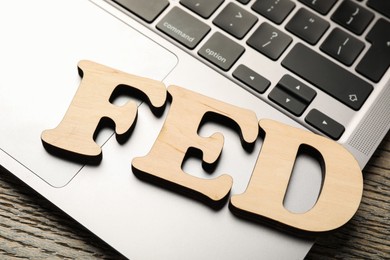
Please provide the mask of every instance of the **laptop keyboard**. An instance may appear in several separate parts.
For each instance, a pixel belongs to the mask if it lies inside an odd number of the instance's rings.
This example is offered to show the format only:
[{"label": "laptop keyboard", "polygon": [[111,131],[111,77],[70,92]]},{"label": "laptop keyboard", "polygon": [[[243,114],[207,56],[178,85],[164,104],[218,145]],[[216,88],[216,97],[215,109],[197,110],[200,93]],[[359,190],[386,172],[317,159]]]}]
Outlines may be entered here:
[{"label": "laptop keyboard", "polygon": [[[297,117],[302,116],[317,95],[317,91],[322,91],[354,111],[359,111],[371,93],[388,69],[390,64],[390,0],[370,0],[366,1],[350,0],[239,0],[233,1],[215,0],[180,0],[178,4],[164,0],[112,0],[150,26],[154,30],[166,36],[201,60],[209,64],[216,69],[262,95],[287,113]],[[238,61],[244,52],[249,48],[286,68],[293,76],[287,74],[281,75],[280,79],[270,91],[271,81],[259,72]],[[345,130],[343,125],[330,117],[327,112],[312,108],[302,120],[324,134],[336,140],[340,138]]]}]

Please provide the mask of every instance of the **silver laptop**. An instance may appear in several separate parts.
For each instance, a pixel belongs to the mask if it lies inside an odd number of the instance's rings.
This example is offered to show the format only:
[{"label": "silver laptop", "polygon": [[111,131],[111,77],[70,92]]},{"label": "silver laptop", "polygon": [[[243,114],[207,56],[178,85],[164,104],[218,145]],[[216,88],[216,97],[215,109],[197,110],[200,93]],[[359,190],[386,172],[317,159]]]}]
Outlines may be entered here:
[{"label": "silver laptop", "polygon": [[[0,11],[1,36],[0,61],[1,70],[0,123],[0,165],[22,180],[129,259],[299,259],[304,257],[315,241],[263,223],[252,222],[232,215],[227,205],[216,210],[185,196],[138,179],[132,172],[131,161],[148,153],[160,131],[170,107],[160,116],[154,115],[147,105],[136,99],[139,105],[137,123],[128,141],[122,145],[117,142],[111,129],[103,129],[95,139],[103,150],[103,160],[96,166],[79,164],[48,153],[41,143],[41,131],[56,127],[65,113],[80,83],[77,64],[80,60],[90,60],[129,73],[161,81],[166,85],[176,85],[228,103],[255,111],[258,118],[267,118],[323,135],[338,142],[351,152],[363,168],[390,127],[390,13],[388,1],[286,0],[259,1],[253,0],[114,0],[71,0],[65,1],[38,0],[34,1],[2,1]],[[243,193],[250,179],[262,142],[260,136],[252,152],[244,151],[234,130],[210,121],[201,127],[199,134],[206,136],[220,130],[226,138],[223,153],[213,175],[204,171],[200,160],[190,157],[183,166],[185,171],[202,178],[212,178],[227,171],[234,179],[231,195]],[[284,203],[285,208],[297,213],[309,210],[315,203],[321,188],[322,172],[319,162],[309,154],[301,153],[297,157]],[[122,96],[114,101],[121,105],[134,97]]]}]

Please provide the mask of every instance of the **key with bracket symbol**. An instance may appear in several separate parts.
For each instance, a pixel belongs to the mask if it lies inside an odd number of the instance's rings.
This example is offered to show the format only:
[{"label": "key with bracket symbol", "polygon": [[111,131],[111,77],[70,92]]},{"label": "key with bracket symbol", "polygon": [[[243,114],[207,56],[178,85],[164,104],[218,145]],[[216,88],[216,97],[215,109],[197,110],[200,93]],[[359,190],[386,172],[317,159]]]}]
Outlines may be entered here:
[{"label": "key with bracket symbol", "polygon": [[[345,28],[359,35],[361,35],[374,17],[374,14],[370,11],[357,3],[352,1],[348,0],[347,1],[343,1],[332,16],[331,19],[339,24]],[[383,0],[386,1],[388,0]]]}]

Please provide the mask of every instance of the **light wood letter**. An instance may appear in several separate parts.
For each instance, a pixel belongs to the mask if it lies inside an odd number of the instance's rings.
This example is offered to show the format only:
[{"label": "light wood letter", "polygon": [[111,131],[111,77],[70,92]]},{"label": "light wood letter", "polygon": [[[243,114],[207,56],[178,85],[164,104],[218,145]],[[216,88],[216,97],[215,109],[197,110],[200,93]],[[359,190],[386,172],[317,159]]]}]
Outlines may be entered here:
[{"label": "light wood letter", "polygon": [[[232,196],[230,203],[230,208],[235,214],[258,219],[267,218],[300,230],[314,232],[321,232],[333,230],[346,223],[355,213],[360,203],[363,189],[363,183],[362,174],[358,164],[354,158],[346,149],[336,142],[312,133],[269,120],[260,120],[259,125],[265,132],[265,139],[249,184],[246,190],[243,194]],[[298,150],[301,145],[307,145],[318,151],[323,157],[325,175],[321,192],[315,205],[309,211],[299,214],[290,212],[283,206],[283,202]]]},{"label": "light wood letter", "polygon": [[172,98],[172,103],[167,117],[163,127],[158,137],[150,151],[145,157],[135,158],[132,162],[133,171],[136,176],[142,179],[148,180],[203,201],[212,206],[214,206],[228,195],[232,185],[232,180],[231,176],[225,174],[213,179],[205,179],[196,177],[185,173],[182,169],[182,164],[187,152],[194,149],[201,152],[205,163],[212,164],[217,160],[221,153],[223,146],[223,136],[219,133],[215,133],[209,137],[202,137],[198,135],[198,130],[203,118],[207,114],[223,118],[236,124],[239,128],[242,139],[249,144],[254,143],[257,138],[258,132],[258,127],[256,115],[252,111],[230,105],[176,86],[169,86],[168,91]]},{"label": "light wood letter", "polygon": [[118,141],[129,133],[136,119],[137,113],[137,105],[134,101],[130,101],[122,106],[117,106],[111,103],[110,99],[114,91],[120,86],[143,93],[147,98],[152,108],[159,108],[165,106],[166,94],[166,89],[163,83],[153,80],[132,75],[89,61],[83,60],[78,63],[79,73],[82,79],[78,89],[61,123],[54,129],[43,131],[41,138],[44,146],[49,152],[85,163],[90,163],[94,164],[99,163],[102,157],[101,147],[94,140],[95,131],[101,122],[108,119],[115,124],[115,130]]}]

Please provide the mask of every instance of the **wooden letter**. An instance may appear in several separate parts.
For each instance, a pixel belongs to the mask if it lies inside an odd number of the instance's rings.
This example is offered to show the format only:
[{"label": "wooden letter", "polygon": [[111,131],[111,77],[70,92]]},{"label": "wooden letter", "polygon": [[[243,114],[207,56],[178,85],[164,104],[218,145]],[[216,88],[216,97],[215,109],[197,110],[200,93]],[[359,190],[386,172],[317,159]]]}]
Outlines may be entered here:
[{"label": "wooden letter", "polygon": [[[230,206],[233,213],[257,219],[264,217],[304,231],[322,232],[335,229],[346,223],[355,213],[358,208],[361,199],[363,188],[363,182],[361,170],[352,155],[338,143],[317,135],[269,120],[259,120],[260,127],[266,132],[264,142],[254,171],[247,189],[243,194],[232,196]],[[323,158],[325,174],[322,189],[316,203],[313,208],[303,214],[292,213],[283,207],[283,201],[298,150],[301,145],[307,145],[320,152]]]},{"label": "wooden letter", "polygon": [[139,178],[154,182],[208,203],[211,206],[217,206],[228,194],[232,185],[232,178],[225,174],[213,179],[203,179],[185,173],[182,169],[183,160],[189,150],[196,150],[202,152],[204,162],[211,164],[217,160],[222,150],[223,144],[223,136],[219,133],[215,133],[209,137],[200,137],[197,132],[202,120],[206,114],[211,114],[215,116],[221,116],[225,119],[232,120],[240,129],[243,140],[248,143],[254,143],[257,138],[258,132],[258,123],[254,112],[221,102],[182,88],[174,86],[169,86],[168,91],[172,98],[172,103],[167,117],[163,127],[158,137],[149,153],[144,157],[135,158],[132,162],[133,172]]},{"label": "wooden letter", "polygon": [[50,152],[63,156],[67,156],[74,160],[80,161],[84,163],[99,163],[102,157],[100,146],[93,139],[98,126],[103,121],[109,119],[115,124],[115,130],[118,140],[129,133],[136,119],[137,113],[137,104],[131,100],[121,107],[111,104],[110,99],[115,89],[120,86],[130,88],[141,92],[149,98],[148,102],[155,108],[159,108],[165,106],[166,94],[166,89],[163,83],[153,80],[132,75],[89,61],[80,61],[78,65],[80,75],[82,78],[80,85],[61,123],[54,129],[44,131],[41,137],[44,147]]}]

